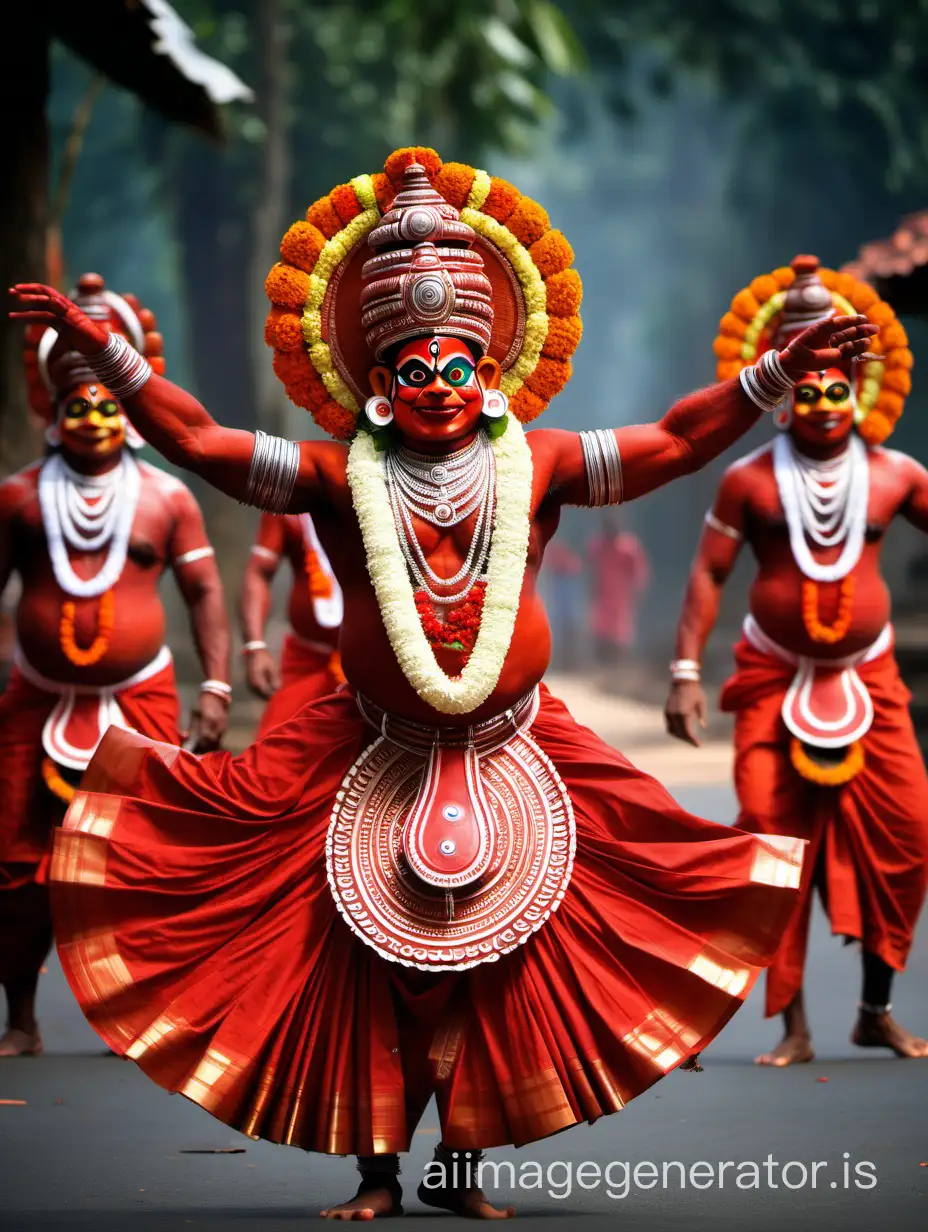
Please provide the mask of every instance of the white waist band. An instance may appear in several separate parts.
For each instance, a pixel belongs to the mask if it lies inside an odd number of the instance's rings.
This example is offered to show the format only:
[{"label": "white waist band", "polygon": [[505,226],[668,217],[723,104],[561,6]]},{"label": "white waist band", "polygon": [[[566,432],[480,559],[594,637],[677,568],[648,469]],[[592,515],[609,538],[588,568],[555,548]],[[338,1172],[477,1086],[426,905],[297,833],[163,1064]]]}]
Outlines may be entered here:
[{"label": "white waist band", "polygon": [[172,655],[168,645],[163,645],[156,656],[144,667],[130,677],[122,681],[110,684],[97,686],[54,681],[41,674],[28,662],[21,648],[17,642],[13,655],[13,664],[30,683],[47,692],[58,694],[72,693],[77,694],[99,694],[103,692],[113,694],[150,679],[172,663]]},{"label": "white waist band", "polygon": [[742,629],[745,639],[757,650],[795,666],[811,664],[834,668],[845,668],[872,661],[890,649],[893,643],[893,628],[890,622],[885,625],[876,639],[871,645],[853,655],[838,659],[822,658],[798,655],[782,646],[764,632],[753,615],[749,613],[745,618]]}]

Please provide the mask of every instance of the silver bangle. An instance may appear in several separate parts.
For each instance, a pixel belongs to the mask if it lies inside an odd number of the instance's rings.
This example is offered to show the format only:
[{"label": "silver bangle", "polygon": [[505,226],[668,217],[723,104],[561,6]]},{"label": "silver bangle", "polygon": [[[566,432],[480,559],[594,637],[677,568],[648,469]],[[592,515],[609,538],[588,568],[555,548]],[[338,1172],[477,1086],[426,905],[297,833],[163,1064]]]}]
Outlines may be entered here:
[{"label": "silver bangle", "polygon": [[793,388],[794,382],[787,374],[776,350],[772,349],[765,352],[756,364],[742,369],[740,379],[743,390],[752,401],[764,411],[773,411]]},{"label": "silver bangle", "polygon": [[260,640],[252,640],[244,644],[241,649],[242,655],[248,655],[258,651],[267,649],[267,645],[266,641]]},{"label": "silver bangle", "polygon": [[270,513],[284,513],[288,509],[295,487],[300,465],[300,449],[298,444],[257,430],[255,434],[255,442],[243,504],[251,505]]},{"label": "silver bangle", "polygon": [[890,1013],[892,1009],[892,1004],[888,1003],[882,1006],[875,1006],[865,1002],[861,1001],[857,1004],[859,1009],[873,1016],[882,1016]]},{"label": "silver bangle", "polygon": [[698,661],[691,659],[672,660],[669,666],[672,682],[699,682],[701,678],[701,666]]},{"label": "silver bangle", "polygon": [[623,499],[623,476],[620,452],[614,430],[600,430],[579,432],[589,492],[588,506],[593,507],[620,504]]},{"label": "silver bangle", "polygon": [[99,354],[84,357],[97,378],[120,402],[135,394],[147,383],[152,374],[152,367],[145,358],[129,344],[121,334],[111,333],[106,346]]}]

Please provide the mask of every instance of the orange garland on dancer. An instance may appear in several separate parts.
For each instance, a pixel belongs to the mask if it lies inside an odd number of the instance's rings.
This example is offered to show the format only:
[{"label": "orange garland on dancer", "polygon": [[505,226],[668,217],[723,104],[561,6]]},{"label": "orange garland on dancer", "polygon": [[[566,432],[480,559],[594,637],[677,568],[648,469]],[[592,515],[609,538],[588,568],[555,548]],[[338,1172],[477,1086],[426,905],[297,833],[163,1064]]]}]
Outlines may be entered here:
[{"label": "orange garland on dancer", "polygon": [[62,604],[59,632],[60,645],[69,662],[79,667],[89,667],[99,662],[107,654],[115,624],[115,596],[112,588],[103,593],[99,599],[96,637],[88,648],[78,646],[75,635],[76,605],[73,601],[67,601]]},{"label": "orange garland on dancer", "polygon": [[803,622],[806,630],[813,641],[833,645],[843,640],[850,629],[853,613],[853,605],[856,588],[856,579],[852,574],[840,580],[838,608],[835,620],[832,624],[826,625],[821,622],[819,614],[819,584],[812,580],[804,579],[802,585],[802,606]]}]

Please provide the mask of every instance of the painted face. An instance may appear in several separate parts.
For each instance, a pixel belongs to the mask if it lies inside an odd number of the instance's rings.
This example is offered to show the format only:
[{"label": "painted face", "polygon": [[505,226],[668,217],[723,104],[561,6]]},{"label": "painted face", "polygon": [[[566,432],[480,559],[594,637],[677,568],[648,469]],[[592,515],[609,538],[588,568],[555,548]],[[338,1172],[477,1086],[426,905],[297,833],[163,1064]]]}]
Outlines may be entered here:
[{"label": "painted face", "polygon": [[837,443],[845,439],[853,428],[855,407],[851,382],[846,374],[837,367],[825,371],[807,373],[794,387],[790,433],[799,445],[804,441],[812,444]]},{"label": "painted face", "polygon": [[414,340],[404,345],[395,358],[391,368],[379,366],[371,371],[371,383],[374,391],[387,397],[392,405],[395,426],[404,437],[418,443],[459,441],[473,435],[480,423],[484,390],[499,386],[500,368],[496,361],[488,357],[476,360],[468,346],[459,339],[447,336],[431,336]]},{"label": "painted face", "polygon": [[61,404],[58,425],[63,450],[84,459],[101,460],[108,458],[123,447],[126,434],[125,422],[120,405],[103,385],[95,384],[81,384],[69,391]]}]

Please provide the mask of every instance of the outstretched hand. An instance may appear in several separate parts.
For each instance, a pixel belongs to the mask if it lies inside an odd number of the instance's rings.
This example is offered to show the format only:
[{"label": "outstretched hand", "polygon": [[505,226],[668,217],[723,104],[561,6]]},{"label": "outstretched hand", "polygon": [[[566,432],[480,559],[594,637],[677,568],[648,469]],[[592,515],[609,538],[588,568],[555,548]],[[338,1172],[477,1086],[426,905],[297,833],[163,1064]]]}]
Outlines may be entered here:
[{"label": "outstretched hand", "polygon": [[72,348],[86,356],[96,355],[106,347],[110,335],[99,323],[93,321],[72,301],[53,288],[39,283],[23,283],[8,289],[19,310],[10,311],[9,317],[14,320],[48,325],[58,331]]},{"label": "outstretched hand", "polygon": [[791,342],[779,357],[788,376],[798,379],[807,372],[820,372],[850,360],[856,362],[881,361],[883,357],[867,350],[871,341],[879,332],[878,327],[869,323],[865,315],[849,315],[835,317],[811,326]]}]

